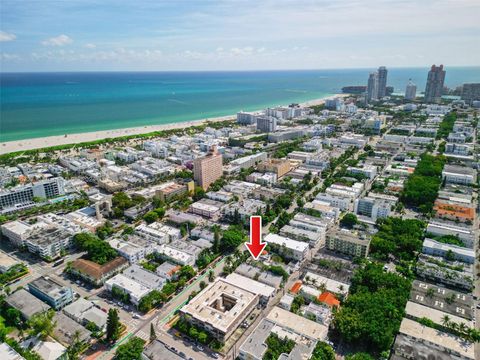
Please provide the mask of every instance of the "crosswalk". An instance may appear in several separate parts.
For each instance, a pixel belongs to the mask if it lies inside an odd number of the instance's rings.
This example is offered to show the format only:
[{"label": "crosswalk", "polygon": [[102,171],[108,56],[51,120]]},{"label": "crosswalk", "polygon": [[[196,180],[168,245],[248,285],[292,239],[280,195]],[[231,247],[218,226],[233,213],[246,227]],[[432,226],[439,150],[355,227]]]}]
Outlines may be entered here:
[{"label": "crosswalk", "polygon": [[134,335],[146,341],[150,340],[149,339],[149,334],[147,334],[142,330],[139,331]]},{"label": "crosswalk", "polygon": [[140,321],[137,319],[133,319],[133,318],[127,322],[127,326],[132,329],[135,329],[139,323]]}]

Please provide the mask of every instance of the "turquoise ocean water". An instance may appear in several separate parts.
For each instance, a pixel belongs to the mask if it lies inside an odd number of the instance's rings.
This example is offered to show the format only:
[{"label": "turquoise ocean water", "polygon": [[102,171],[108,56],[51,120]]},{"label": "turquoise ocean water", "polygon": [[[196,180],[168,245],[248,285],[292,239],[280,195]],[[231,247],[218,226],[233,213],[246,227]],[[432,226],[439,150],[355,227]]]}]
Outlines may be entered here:
[{"label": "turquoise ocean water", "polygon": [[[371,69],[349,69],[345,70],[270,71],[230,72],[170,72],[34,73],[0,73],[0,142],[47,136],[150,125],[174,123],[233,114],[240,110],[255,110],[270,106],[310,100],[340,92],[344,85],[365,85]],[[388,85],[394,86],[396,92],[403,92],[409,77],[417,84],[418,93],[424,90],[428,68],[389,68]],[[469,82],[480,82],[480,67],[447,67],[446,86],[453,87]]]}]

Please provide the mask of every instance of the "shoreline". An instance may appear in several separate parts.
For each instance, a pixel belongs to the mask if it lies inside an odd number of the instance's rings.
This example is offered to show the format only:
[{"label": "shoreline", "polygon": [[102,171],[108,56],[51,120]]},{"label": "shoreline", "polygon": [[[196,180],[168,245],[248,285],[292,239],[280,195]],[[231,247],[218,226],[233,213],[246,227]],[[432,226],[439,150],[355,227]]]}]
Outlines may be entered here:
[{"label": "shoreline", "polygon": [[[0,143],[0,155],[26,150],[31,150],[61,145],[66,145],[99,140],[107,138],[113,138],[132,135],[139,135],[157,131],[176,129],[202,125],[208,122],[220,122],[236,119],[236,114],[223,116],[168,124],[154,125],[148,125],[137,127],[95,131],[91,132],[68,134],[9,141]],[[324,104],[325,100],[336,97],[345,97],[349,94],[336,94],[325,97],[311,100],[298,104],[301,106],[312,106]]]}]

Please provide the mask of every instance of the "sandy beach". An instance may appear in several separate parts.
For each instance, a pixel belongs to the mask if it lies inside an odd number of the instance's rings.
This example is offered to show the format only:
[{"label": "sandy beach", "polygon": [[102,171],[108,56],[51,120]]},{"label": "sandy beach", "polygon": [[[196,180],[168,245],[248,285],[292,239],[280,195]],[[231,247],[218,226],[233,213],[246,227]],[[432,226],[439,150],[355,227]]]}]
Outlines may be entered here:
[{"label": "sandy beach", "polygon": [[[107,130],[91,132],[53,136],[20,140],[5,142],[0,143],[0,154],[3,154],[25,150],[29,150],[53,146],[71,144],[93,141],[108,138],[112,138],[130,135],[134,135],[170,129],[177,129],[200,125],[206,122],[219,122],[227,120],[235,120],[236,114],[225,116],[177,123],[128,128]],[[299,104],[302,106],[309,106],[320,105],[324,103],[326,99],[337,97],[349,96],[345,94],[339,94],[337,95],[312,100]]]}]

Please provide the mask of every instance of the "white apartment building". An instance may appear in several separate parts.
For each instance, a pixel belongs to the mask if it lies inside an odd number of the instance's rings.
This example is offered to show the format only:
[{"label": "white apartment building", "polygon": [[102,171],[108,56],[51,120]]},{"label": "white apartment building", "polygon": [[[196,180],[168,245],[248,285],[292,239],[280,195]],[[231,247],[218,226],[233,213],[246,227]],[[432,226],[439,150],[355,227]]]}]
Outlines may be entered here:
[{"label": "white apartment building", "polygon": [[268,243],[275,244],[285,248],[290,251],[291,255],[294,260],[301,261],[306,258],[309,252],[309,244],[305,242],[293,240],[289,238],[275,234],[271,233],[265,237],[264,241]]},{"label": "white apartment building", "polygon": [[361,174],[371,180],[374,179],[377,174],[377,167],[372,165],[365,165],[362,167],[356,167],[348,166],[347,171],[353,174]]},{"label": "white apartment building", "polygon": [[110,291],[112,291],[112,288],[115,287],[120,290],[129,295],[130,300],[134,305],[138,306],[141,299],[151,291],[149,288],[129,278],[122,274],[118,274],[113,277],[105,282],[105,287]]},{"label": "white apartment building", "polygon": [[450,165],[445,165],[445,166],[442,172],[442,179],[444,179],[446,183],[465,185],[470,185],[476,183],[476,172],[473,168]]}]

